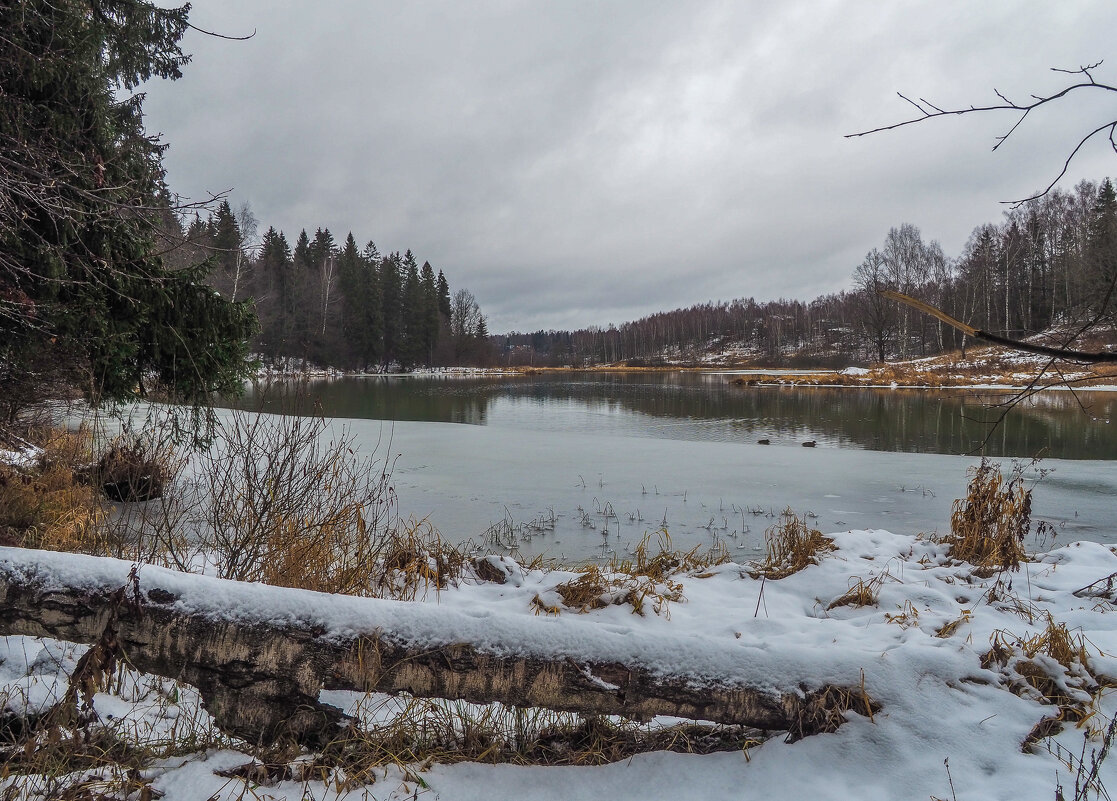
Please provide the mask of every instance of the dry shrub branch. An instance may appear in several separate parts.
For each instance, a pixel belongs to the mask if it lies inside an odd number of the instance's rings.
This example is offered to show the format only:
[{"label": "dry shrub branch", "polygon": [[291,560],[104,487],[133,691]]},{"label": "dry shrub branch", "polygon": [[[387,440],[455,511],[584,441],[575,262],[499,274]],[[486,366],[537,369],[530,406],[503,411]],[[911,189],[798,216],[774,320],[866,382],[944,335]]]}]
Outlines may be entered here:
[{"label": "dry shrub branch", "polygon": [[396,505],[389,460],[358,454],[352,433],[331,434],[328,422],[321,416],[274,416],[232,411],[217,433],[217,440],[200,464],[197,490],[204,496],[204,519],[199,531],[201,549],[216,561],[218,576],[240,580],[257,581],[334,593],[370,594],[379,571],[377,565],[397,528]]}]

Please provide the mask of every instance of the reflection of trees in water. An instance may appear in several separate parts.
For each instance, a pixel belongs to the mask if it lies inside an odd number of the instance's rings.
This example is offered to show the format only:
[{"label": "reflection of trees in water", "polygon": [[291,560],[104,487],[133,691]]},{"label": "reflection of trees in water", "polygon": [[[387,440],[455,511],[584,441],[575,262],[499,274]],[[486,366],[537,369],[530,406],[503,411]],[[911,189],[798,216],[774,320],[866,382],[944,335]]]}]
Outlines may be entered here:
[{"label": "reflection of trees in water", "polygon": [[[989,456],[1029,457],[1045,450],[1053,458],[1117,458],[1117,429],[1104,422],[1117,414],[1117,397],[1106,393],[1087,393],[1081,396],[1090,413],[1084,413],[1071,393],[1045,393],[1015,406],[995,428],[1001,410],[989,406],[1008,396],[991,392],[782,387],[745,387],[730,385],[727,377],[696,374],[601,374],[592,376],[546,375],[511,378],[348,378],[309,382],[305,388],[329,416],[485,424],[496,402],[542,406],[562,404],[591,411],[625,412],[643,417],[619,422],[623,430],[683,438],[752,442],[762,435],[889,451],[966,453],[984,448]],[[284,410],[271,398],[262,405],[265,411]],[[243,405],[255,409],[251,396]]]}]

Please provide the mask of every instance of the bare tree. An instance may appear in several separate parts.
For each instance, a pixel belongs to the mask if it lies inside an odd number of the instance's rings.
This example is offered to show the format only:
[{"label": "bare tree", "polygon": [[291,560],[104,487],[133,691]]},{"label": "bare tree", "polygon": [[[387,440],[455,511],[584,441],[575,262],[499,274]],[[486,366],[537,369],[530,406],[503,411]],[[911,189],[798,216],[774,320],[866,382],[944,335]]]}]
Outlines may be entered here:
[{"label": "bare tree", "polygon": [[231,300],[236,301],[240,285],[243,277],[259,247],[258,228],[258,221],[249,204],[246,200],[238,209],[235,216],[240,233],[240,244],[235,254],[233,284]]},{"label": "bare tree", "polygon": [[[900,284],[900,291],[886,290],[885,295],[934,317],[969,336],[988,342],[1017,350],[1048,356],[1053,359],[1095,363],[1117,361],[1117,354],[1106,352],[1087,352],[1071,349],[1070,345],[1109,316],[1117,285],[1117,270],[1110,268],[1098,271],[1105,279],[1092,295],[1092,301],[1085,320],[1065,333],[1061,346],[1051,347],[1024,342],[972,326],[957,320],[936,307],[912,297],[904,285]],[[918,116],[895,123],[848,135],[858,137],[918,124],[944,117],[1007,111],[1015,115],[1015,120],[1006,132],[996,137],[994,152],[1035,112],[1039,112],[1055,105],[1069,96],[1088,93],[1110,96],[1117,95],[1117,86],[1098,82],[1092,73],[1101,65],[1101,61],[1072,70],[1056,68],[1052,70],[1070,76],[1068,85],[1056,92],[1046,95],[1033,95],[1025,102],[1014,101],[998,90],[994,91],[1000,102],[987,105],[945,109],[923,98],[915,100],[899,92],[899,97],[919,110]],[[1117,119],[1110,120],[1084,134],[1070,150],[1055,178],[1041,191],[1010,203],[1015,208],[1047,196],[1067,173],[1072,162],[1088,141],[1105,133],[1113,151],[1117,154]],[[1009,325],[1010,300],[1008,286],[1008,266],[1007,257],[1004,266],[1004,327]],[[992,292],[987,289],[985,293],[987,321],[992,317]],[[1052,365],[1048,364],[1036,375],[1034,386]],[[1112,188],[1108,193],[1112,201]]]}]

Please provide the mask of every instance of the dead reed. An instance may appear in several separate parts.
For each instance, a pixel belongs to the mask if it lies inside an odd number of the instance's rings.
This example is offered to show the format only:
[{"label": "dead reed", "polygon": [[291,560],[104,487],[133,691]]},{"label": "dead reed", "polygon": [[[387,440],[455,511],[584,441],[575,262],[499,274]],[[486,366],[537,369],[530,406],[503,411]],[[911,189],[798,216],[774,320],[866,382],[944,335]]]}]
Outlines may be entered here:
[{"label": "dead reed", "polygon": [[[651,549],[651,534],[646,534],[633,550],[631,559],[614,559],[605,567],[592,562],[584,566],[577,578],[558,584],[555,588],[563,607],[581,613],[614,605],[630,605],[634,614],[644,615],[649,608],[657,614],[669,615],[669,603],[684,600],[682,583],[676,577],[685,573],[700,578],[707,576],[709,568],[729,561],[729,553],[721,542],[703,552],[699,546],[687,552],[672,551],[668,532],[662,529],[657,535],[658,549]],[[557,606],[547,604],[537,596],[533,603],[538,611],[554,614],[559,610]]]},{"label": "dead reed", "polygon": [[950,535],[940,538],[940,542],[950,545],[952,557],[974,565],[978,576],[987,576],[1008,570],[1018,570],[1021,562],[1028,560],[1023,544],[1031,529],[1031,489],[1025,485],[1024,466],[1017,462],[1006,479],[999,466],[983,458],[980,463],[969,470],[971,476],[966,498],[956,500],[953,505]]},{"label": "dead reed", "polygon": [[990,640],[990,648],[981,658],[982,667],[1000,671],[1009,689],[1019,695],[1057,706],[1059,722],[1073,722],[1080,725],[1097,711],[1096,700],[1102,689],[1117,686],[1117,679],[1096,671],[1091,660],[1087,641],[1083,635],[1070,632],[1065,623],[1057,623],[1048,613],[1046,627],[1032,635],[1018,636],[1004,630],[995,631]]},{"label": "dead reed", "polygon": [[798,572],[813,564],[817,564],[824,554],[835,549],[833,540],[807,524],[806,517],[800,518],[788,507],[780,516],[779,522],[765,531],[766,557],[762,562],[754,563],[751,575],[755,578],[763,577],[767,579],[778,580]]}]

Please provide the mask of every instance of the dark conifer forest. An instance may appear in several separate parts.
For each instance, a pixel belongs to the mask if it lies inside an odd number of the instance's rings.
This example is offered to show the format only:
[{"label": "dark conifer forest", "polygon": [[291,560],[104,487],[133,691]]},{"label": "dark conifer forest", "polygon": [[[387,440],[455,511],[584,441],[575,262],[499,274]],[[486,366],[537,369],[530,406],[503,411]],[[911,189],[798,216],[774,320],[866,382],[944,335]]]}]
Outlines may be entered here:
[{"label": "dark conifer forest", "polygon": [[452,294],[447,277],[428,262],[419,263],[412,251],[381,253],[372,240],[360,244],[351,232],[339,243],[328,228],[316,227],[312,236],[303,228],[292,244],[283,232],[270,227],[259,236],[257,221],[247,204],[235,211],[226,199],[207,217],[196,214],[183,233],[182,257],[188,262],[209,259],[213,269],[211,280],[220,293],[233,301],[251,298],[259,319],[259,331],[251,347],[267,364],[316,365],[359,371],[465,364],[485,366],[493,360],[485,319],[473,295],[463,288]]}]

